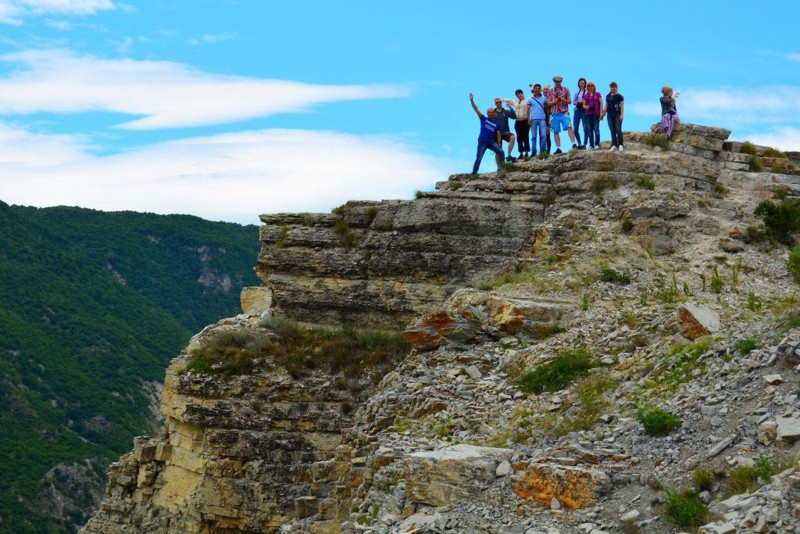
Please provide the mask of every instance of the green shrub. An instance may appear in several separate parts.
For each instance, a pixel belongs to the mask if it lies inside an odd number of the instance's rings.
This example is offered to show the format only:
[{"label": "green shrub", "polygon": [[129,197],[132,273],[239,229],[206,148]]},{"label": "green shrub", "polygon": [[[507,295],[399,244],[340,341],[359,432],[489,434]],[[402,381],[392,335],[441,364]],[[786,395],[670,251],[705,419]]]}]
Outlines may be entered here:
[{"label": "green shrub", "polygon": [[721,293],[724,287],[724,282],[721,277],[718,271],[718,267],[714,264],[710,286],[712,293],[719,294]]},{"label": "green shrub", "polygon": [[726,496],[752,492],[760,486],[758,480],[759,476],[755,467],[745,466],[740,466],[731,470],[725,482]]},{"label": "green shrub", "polygon": [[754,336],[755,337],[746,338],[739,340],[733,344],[733,349],[741,355],[747,355],[753,350],[757,348],[760,342],[759,338]]},{"label": "green shrub", "polygon": [[554,192],[553,191],[549,191],[542,197],[542,202],[545,207],[548,207],[554,204],[556,200],[556,196]]},{"label": "green shrub", "polygon": [[747,309],[753,312],[760,310],[762,305],[761,299],[754,294],[753,292],[749,292],[747,299]]},{"label": "green shrub", "polygon": [[268,318],[263,321],[260,329],[234,330],[221,330],[214,333],[200,346],[190,353],[188,363],[183,372],[193,371],[211,375],[231,376],[252,373],[261,364],[281,364],[295,378],[308,375],[317,368],[332,374],[340,374],[346,378],[358,378],[367,375],[378,379],[394,367],[410,348],[399,333],[345,327],[338,330],[303,327],[294,322],[279,318]]},{"label": "green shrub", "polygon": [[787,265],[787,269],[791,275],[795,278],[796,281],[800,282],[800,247],[795,247],[790,250]]},{"label": "green shrub", "polygon": [[652,146],[659,146],[665,148],[669,148],[669,138],[665,134],[659,133],[649,133],[644,136],[643,140],[645,144]]},{"label": "green shrub", "polygon": [[369,206],[366,211],[369,223],[370,224],[373,222],[377,215],[379,211],[379,206],[373,205],[374,206]]},{"label": "green shrub", "polygon": [[626,285],[630,283],[630,277],[626,274],[622,273],[610,268],[606,268],[601,271],[599,278],[601,281],[606,282],[617,283],[621,284]]},{"label": "green shrub", "polygon": [[665,436],[680,428],[683,424],[676,416],[659,408],[656,408],[648,410],[640,409],[637,416],[638,419],[643,426],[646,433],[653,436]]},{"label": "green shrub", "polygon": [[693,475],[693,481],[695,489],[699,492],[704,491],[710,491],[713,489],[716,478],[716,476],[714,472],[708,469],[700,468]]},{"label": "green shrub", "polygon": [[356,236],[351,231],[348,223],[343,219],[335,221],[333,228],[334,233],[337,235],[340,245],[347,251],[351,250],[356,245]]},{"label": "green shrub", "polygon": [[525,393],[531,393],[554,392],[563,389],[575,379],[586,375],[595,365],[591,352],[585,348],[580,348],[559,353],[556,358],[525,373],[521,376],[517,384],[520,390]]},{"label": "green shrub", "polygon": [[592,180],[591,185],[591,189],[597,196],[602,196],[605,191],[609,189],[615,189],[619,187],[619,183],[617,179],[612,176],[605,175],[596,177]]},{"label": "green shrub", "polygon": [[664,516],[666,520],[680,527],[696,529],[707,522],[708,514],[708,509],[699,496],[699,492],[692,490],[681,490],[672,488],[667,490],[665,509]]},{"label": "green shrub", "polygon": [[624,233],[628,234],[633,230],[635,226],[633,222],[630,218],[624,218],[621,224],[621,228]]},{"label": "green shrub", "polygon": [[276,248],[282,249],[286,247],[287,245],[286,239],[289,229],[288,225],[282,225],[279,230],[278,235],[278,239],[275,243]]},{"label": "green shrub", "polygon": [[424,197],[425,195],[423,191],[417,190],[415,193],[415,197],[416,199],[420,199]]},{"label": "green shrub", "polygon": [[714,193],[719,196],[721,197],[725,196],[728,192],[728,188],[718,181],[716,181],[713,186]]},{"label": "green shrub", "polygon": [[763,161],[758,157],[754,156],[750,159],[749,166],[750,170],[756,172],[761,172],[764,170],[764,166]]},{"label": "green shrub", "polygon": [[785,154],[779,150],[773,148],[769,148],[764,151],[764,152],[762,156],[764,157],[773,158],[787,158],[786,154]]},{"label": "green shrub", "polygon": [[777,204],[767,200],[761,202],[755,210],[754,214],[762,219],[764,227],[764,231],[767,236],[783,244],[792,245],[794,241],[792,235],[794,233],[800,231],[800,199],[786,199]]},{"label": "green shrub", "polygon": [[655,189],[655,183],[653,179],[649,176],[641,174],[636,177],[635,181],[636,185],[644,189],[651,190]]},{"label": "green shrub", "polygon": [[755,156],[757,153],[756,146],[749,142],[744,142],[741,147],[740,149],[740,153],[742,153],[751,155]]}]

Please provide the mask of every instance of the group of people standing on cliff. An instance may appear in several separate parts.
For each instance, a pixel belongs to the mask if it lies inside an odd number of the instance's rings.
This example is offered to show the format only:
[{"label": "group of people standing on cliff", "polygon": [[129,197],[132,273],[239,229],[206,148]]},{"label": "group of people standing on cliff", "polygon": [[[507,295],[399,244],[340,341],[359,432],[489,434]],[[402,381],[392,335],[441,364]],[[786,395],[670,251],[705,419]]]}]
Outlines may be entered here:
[{"label": "group of people standing on cliff", "polygon": [[[517,142],[519,158],[536,157],[538,143],[540,158],[552,151],[551,132],[556,146],[555,154],[561,154],[561,131],[567,132],[573,149],[582,150],[596,150],[600,148],[600,122],[607,117],[611,138],[610,151],[624,151],[622,125],[625,110],[624,99],[616,82],[611,82],[604,99],[597,91],[596,84],[583,78],[578,79],[578,90],[573,98],[568,88],[562,85],[563,77],[553,76],[553,85],[530,84],[532,97],[526,98],[521,88],[516,91],[516,100],[495,98],[495,107],[488,110],[485,117],[474,102],[474,95],[470,92],[470,102],[480,121],[481,126],[476,157],[472,173],[477,175],[485,150],[494,151],[498,166],[504,161],[503,140],[508,143],[508,154],[504,160],[512,163],[518,159],[511,155]],[[678,119],[675,99],[680,95],[674,94],[670,87],[666,86],[662,89],[662,120],[656,129],[671,138]],[[515,134],[510,131],[509,119],[515,119]],[[570,105],[574,107],[570,117]]]}]

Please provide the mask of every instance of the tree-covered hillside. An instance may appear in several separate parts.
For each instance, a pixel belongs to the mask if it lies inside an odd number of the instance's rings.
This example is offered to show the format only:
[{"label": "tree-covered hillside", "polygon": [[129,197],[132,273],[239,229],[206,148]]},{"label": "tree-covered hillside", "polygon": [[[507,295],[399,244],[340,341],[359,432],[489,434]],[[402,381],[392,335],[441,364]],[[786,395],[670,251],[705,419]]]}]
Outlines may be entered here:
[{"label": "tree-covered hillside", "polygon": [[146,431],[152,421],[146,383],[161,380],[168,361],[179,352],[191,334],[205,325],[239,312],[239,288],[258,283],[252,270],[258,250],[257,227],[205,221],[192,216],[162,216],[129,212],[110,213],[74,208],[27,208],[0,204],[0,532],[62,532],[80,524],[103,472],[103,465],[130,449],[133,437]]}]

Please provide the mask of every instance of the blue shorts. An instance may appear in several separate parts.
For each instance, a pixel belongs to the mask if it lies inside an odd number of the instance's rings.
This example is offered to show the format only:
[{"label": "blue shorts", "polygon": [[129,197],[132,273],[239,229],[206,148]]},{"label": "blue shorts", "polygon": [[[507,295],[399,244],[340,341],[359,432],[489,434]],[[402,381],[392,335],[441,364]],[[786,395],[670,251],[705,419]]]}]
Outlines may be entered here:
[{"label": "blue shorts", "polygon": [[551,114],[551,131],[556,134],[561,132],[562,130],[566,131],[567,129],[571,127],[570,119],[568,113],[560,113],[556,114]]}]

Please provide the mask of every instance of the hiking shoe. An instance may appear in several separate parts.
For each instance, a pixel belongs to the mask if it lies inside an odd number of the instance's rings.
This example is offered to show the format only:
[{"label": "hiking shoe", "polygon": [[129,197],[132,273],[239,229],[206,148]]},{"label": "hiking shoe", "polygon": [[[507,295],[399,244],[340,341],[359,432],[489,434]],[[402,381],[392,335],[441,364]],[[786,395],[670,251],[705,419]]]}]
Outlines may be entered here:
[{"label": "hiking shoe", "polygon": [[618,148],[619,151],[624,151],[624,146],[622,145],[621,144]]},{"label": "hiking shoe", "polygon": [[609,152],[612,152],[617,150],[617,147],[613,145],[609,148]]},{"label": "hiking shoe", "polygon": [[573,149],[575,150],[579,148],[579,146],[577,144],[573,143],[572,148]]},{"label": "hiking shoe", "polygon": [[506,159],[506,162],[512,163],[517,161],[517,159],[512,156],[508,155]]},{"label": "hiking shoe", "polygon": [[562,154],[562,151],[559,147],[554,153],[554,155],[561,154]]},{"label": "hiking shoe", "polygon": [[593,146],[595,147],[591,147],[595,150],[599,150],[601,147],[598,145]]}]

